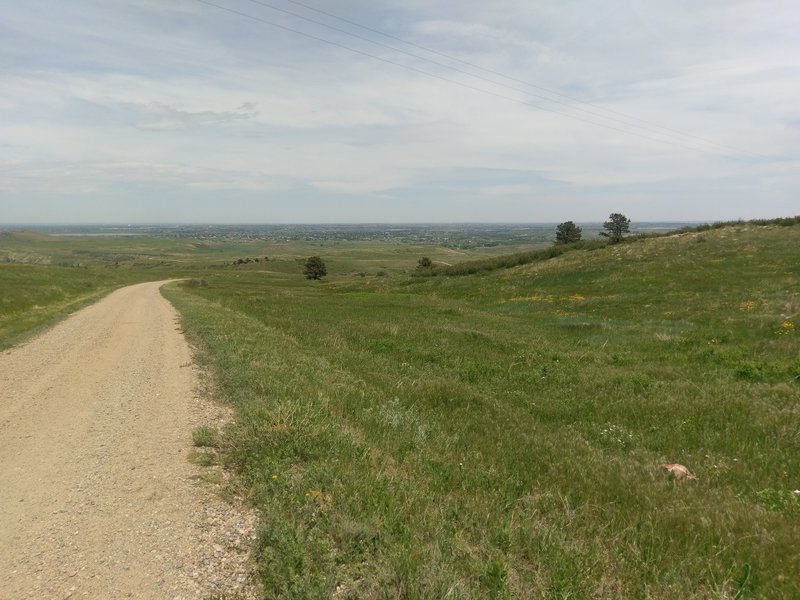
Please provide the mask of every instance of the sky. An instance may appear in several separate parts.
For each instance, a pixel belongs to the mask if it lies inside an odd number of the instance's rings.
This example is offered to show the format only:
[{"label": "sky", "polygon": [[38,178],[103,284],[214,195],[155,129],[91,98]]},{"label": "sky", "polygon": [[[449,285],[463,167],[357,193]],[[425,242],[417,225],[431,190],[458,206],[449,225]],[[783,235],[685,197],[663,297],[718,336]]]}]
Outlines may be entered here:
[{"label": "sky", "polygon": [[635,221],[706,221],[800,215],[800,4],[795,0],[402,0],[25,0],[0,0],[0,223],[160,223],[597,222],[618,211]]}]

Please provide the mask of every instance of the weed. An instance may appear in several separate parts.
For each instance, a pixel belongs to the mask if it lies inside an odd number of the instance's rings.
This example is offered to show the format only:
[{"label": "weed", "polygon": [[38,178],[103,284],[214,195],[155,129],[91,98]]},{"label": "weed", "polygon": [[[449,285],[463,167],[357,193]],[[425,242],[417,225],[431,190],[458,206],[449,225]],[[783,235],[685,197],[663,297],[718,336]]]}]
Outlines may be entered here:
[{"label": "weed", "polygon": [[215,452],[206,452],[195,450],[191,450],[187,456],[187,460],[193,464],[205,467],[217,464],[217,458]]},{"label": "weed", "polygon": [[[193,475],[191,478],[208,484],[215,485],[220,485],[224,482],[224,478],[220,474],[216,473],[200,473],[202,474]],[[207,466],[212,466],[210,465],[204,465]]]},{"label": "weed", "polygon": [[192,433],[193,444],[197,447],[208,447],[213,448],[217,447],[219,433],[217,428],[209,426],[199,426]]},{"label": "weed", "polygon": [[755,500],[767,510],[775,512],[788,512],[800,516],[800,491],[794,490],[785,490],[770,488],[765,488],[754,493]]}]

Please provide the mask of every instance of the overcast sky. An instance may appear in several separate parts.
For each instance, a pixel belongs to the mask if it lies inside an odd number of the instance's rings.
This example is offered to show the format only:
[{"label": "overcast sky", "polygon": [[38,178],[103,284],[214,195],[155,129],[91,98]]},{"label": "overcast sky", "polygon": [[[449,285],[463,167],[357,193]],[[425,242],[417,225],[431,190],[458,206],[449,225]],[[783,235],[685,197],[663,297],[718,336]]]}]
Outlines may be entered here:
[{"label": "overcast sky", "polygon": [[[800,214],[800,6],[797,0],[402,0],[301,0],[307,6],[353,22],[349,23],[285,0],[201,0],[0,0],[0,222],[522,222],[599,221],[618,211],[637,221],[668,220],[702,221]],[[274,9],[288,11],[361,36],[353,37]],[[384,37],[357,24],[387,33],[417,45]]]}]

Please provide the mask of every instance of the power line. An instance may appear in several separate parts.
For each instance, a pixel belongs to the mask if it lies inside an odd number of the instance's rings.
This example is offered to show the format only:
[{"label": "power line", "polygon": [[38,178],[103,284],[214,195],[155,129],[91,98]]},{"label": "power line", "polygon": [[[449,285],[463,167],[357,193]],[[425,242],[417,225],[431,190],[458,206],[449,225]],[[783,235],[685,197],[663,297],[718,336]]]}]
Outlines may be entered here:
[{"label": "power line", "polygon": [[205,0],[195,0],[198,2],[227,12],[330,45],[429,77],[468,89],[551,113],[560,115],[571,119],[636,137],[703,153],[730,158],[737,158],[737,157],[702,148],[692,146],[671,140],[653,137],[640,133],[601,123],[543,106],[533,102],[523,100],[474,86],[411,66],[382,57],[312,34],[277,23],[240,11]]},{"label": "power line", "polygon": [[[738,154],[759,157],[764,156],[756,153],[749,152],[699,136],[668,127],[616,110],[612,109],[565,94],[561,92],[514,77],[493,69],[487,68],[452,55],[442,52],[348,19],[296,0],[284,0],[290,3],[359,28],[411,46],[430,53],[505,79],[575,102],[595,108],[634,121],[645,124],[652,128],[686,138],[690,138],[722,149],[731,150]],[[623,121],[603,116],[601,117],[631,125]],[[256,0],[249,0],[258,4],[265,4]],[[504,86],[521,92],[519,88]],[[582,110],[590,114],[596,114],[595,112]],[[566,105],[570,105],[564,102],[558,102]],[[305,18],[297,14],[298,18]],[[547,99],[554,102],[558,100]]]},{"label": "power line", "polygon": [[[577,111],[610,121],[659,135],[675,138],[682,143],[688,143],[683,137],[696,137],[692,136],[677,135],[662,127],[644,127],[625,120],[602,114],[598,112],[577,107],[572,103],[529,92],[528,90],[515,86],[508,85],[435,60],[348,31],[279,7],[260,0],[248,0],[253,3],[306,21],[366,42],[454,71],[485,82],[519,92],[538,99],[562,105]],[[704,144],[723,147],[713,142],[695,138],[701,140]]]}]

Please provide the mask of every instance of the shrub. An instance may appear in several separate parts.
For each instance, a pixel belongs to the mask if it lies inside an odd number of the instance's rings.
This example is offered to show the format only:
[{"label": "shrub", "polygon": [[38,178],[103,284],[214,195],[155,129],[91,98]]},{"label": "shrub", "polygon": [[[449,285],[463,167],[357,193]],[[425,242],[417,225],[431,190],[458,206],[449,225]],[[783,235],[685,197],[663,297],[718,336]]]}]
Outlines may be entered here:
[{"label": "shrub", "polygon": [[499,269],[503,269],[551,259],[573,250],[595,250],[606,246],[607,242],[599,240],[582,241],[571,244],[555,245],[545,249],[499,256],[489,258],[463,262],[444,267],[434,267],[417,271],[418,275],[427,276],[445,275],[450,276],[460,276],[487,272]]},{"label": "shrub", "polygon": [[304,266],[304,273],[307,279],[318,280],[322,279],[327,273],[326,263],[318,256],[312,256],[307,259]]}]

